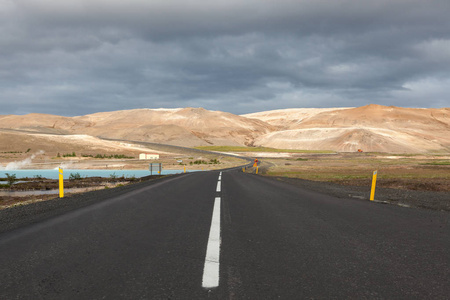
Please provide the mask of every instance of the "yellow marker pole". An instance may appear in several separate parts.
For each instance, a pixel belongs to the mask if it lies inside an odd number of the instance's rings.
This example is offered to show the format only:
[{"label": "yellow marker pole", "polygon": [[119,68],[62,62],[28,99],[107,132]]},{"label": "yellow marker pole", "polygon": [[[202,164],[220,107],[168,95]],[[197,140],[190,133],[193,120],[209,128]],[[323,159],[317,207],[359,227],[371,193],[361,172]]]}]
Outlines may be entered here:
[{"label": "yellow marker pole", "polygon": [[245,170],[243,166],[242,168],[242,172],[245,172]]},{"label": "yellow marker pole", "polygon": [[63,169],[59,168],[59,192],[60,198],[63,198],[64,196],[63,178]]},{"label": "yellow marker pole", "polygon": [[256,168],[256,174],[258,174],[258,165]]},{"label": "yellow marker pole", "polygon": [[184,173],[186,173],[186,166],[184,166]]},{"label": "yellow marker pole", "polygon": [[377,170],[373,172],[372,186],[371,188],[370,201],[373,201],[374,199],[376,183],[377,175]]}]

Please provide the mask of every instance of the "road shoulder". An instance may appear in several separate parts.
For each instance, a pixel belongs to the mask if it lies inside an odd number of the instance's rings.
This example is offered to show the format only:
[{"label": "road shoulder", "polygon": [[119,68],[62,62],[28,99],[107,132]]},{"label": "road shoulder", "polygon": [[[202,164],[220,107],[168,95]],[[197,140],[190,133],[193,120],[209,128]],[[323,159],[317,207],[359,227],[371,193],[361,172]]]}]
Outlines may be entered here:
[{"label": "road shoulder", "polygon": [[77,194],[62,198],[56,198],[45,201],[37,202],[25,205],[12,207],[6,209],[0,210],[0,234],[9,231],[31,224],[39,222],[61,214],[104,201],[112,197],[119,196],[137,189],[152,185],[183,176],[186,174],[177,174],[153,180],[144,181],[115,188],[99,190]]},{"label": "road shoulder", "polygon": [[[422,191],[409,190],[385,188],[376,188],[375,200],[379,202],[407,207],[428,209],[442,211],[450,211],[450,195],[446,192]],[[264,176],[264,177],[283,182],[317,192],[334,196],[340,198],[346,198],[359,199],[362,201],[369,201],[370,191],[370,186],[366,187],[356,186],[340,185],[335,183],[314,181],[306,180],[297,178],[279,177]]]}]

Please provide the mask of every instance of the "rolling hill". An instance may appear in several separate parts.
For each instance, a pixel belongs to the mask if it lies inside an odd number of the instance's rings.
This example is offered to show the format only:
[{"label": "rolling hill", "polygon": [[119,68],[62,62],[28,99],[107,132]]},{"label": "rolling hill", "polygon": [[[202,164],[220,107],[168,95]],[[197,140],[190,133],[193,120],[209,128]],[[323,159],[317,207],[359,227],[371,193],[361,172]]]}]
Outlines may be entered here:
[{"label": "rolling hill", "polygon": [[267,112],[257,113],[245,116],[265,121],[279,127],[277,131],[262,135],[255,139],[254,145],[278,148],[299,149],[327,149],[339,151],[356,151],[361,148],[365,151],[402,152],[415,153],[433,151],[450,151],[450,108],[434,109],[421,109],[374,105],[368,105],[363,107],[339,109],[317,109],[279,110],[275,112]]},{"label": "rolling hill", "polygon": [[[21,139],[28,144],[32,141],[52,141],[51,136],[64,136],[67,141],[79,140],[85,137],[86,141],[92,137],[149,142],[190,147],[212,145],[249,146],[261,146],[288,149],[355,151],[359,149],[370,151],[420,153],[434,151],[450,152],[450,108],[432,109],[420,109],[368,105],[363,107],[349,108],[306,108],[278,110],[255,113],[238,116],[230,113],[206,110],[202,108],[158,109],[139,109],[96,113],[83,116],[67,117],[44,114],[12,115],[0,115],[0,138],[3,142],[1,148],[10,149],[12,144],[19,146]],[[47,149],[48,142],[42,142]]]}]

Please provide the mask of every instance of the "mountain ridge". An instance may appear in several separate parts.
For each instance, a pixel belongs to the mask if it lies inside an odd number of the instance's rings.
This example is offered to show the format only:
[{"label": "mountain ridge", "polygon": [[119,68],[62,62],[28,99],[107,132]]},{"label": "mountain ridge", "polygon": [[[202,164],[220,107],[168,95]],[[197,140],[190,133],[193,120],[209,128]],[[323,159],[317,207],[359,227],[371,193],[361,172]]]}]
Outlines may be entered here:
[{"label": "mountain ridge", "polygon": [[0,115],[0,128],[27,131],[33,133],[72,135],[84,134],[97,137],[148,142],[191,147],[213,145],[248,146],[260,146],[289,149],[352,151],[360,149],[367,151],[398,152],[409,152],[450,151],[450,108],[408,108],[370,104],[362,107],[312,108],[282,109],[241,115],[190,107],[174,109],[136,109],[94,113],[82,116],[68,117],[46,114],[33,113],[25,115]]}]

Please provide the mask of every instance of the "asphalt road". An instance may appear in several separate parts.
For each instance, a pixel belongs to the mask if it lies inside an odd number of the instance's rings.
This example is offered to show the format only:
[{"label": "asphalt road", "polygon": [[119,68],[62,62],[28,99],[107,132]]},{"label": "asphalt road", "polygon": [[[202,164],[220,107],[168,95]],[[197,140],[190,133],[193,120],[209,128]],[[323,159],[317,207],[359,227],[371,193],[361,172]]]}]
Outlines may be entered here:
[{"label": "asphalt road", "polygon": [[[147,186],[141,185],[117,196],[10,231],[0,234],[0,299],[274,299],[448,299],[450,294],[450,213],[406,208],[351,199],[339,199],[267,178],[233,171],[224,171],[218,184],[219,171],[189,174],[164,180]],[[210,287],[214,284],[217,266],[217,287]]]}]

